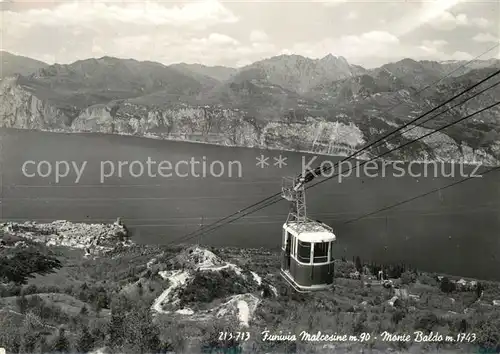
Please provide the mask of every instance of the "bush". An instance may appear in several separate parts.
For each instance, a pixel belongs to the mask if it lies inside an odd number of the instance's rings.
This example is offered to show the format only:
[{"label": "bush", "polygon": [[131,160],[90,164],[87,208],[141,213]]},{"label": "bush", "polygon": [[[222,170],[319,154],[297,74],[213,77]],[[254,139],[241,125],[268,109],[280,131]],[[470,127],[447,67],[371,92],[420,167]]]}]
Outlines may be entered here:
[{"label": "bush", "polygon": [[350,262],[345,262],[337,260],[335,260],[334,267],[334,276],[337,278],[349,278],[350,273],[352,273],[356,271],[356,269],[354,263]]},{"label": "bush", "polygon": [[456,290],[456,284],[450,281],[447,277],[443,277],[441,281],[440,286],[441,291],[445,292],[446,293],[450,293]]},{"label": "bush", "polygon": [[423,274],[418,277],[418,281],[423,284],[425,285],[432,286],[436,286],[438,285],[438,281],[436,281],[436,279],[426,274]]},{"label": "bush", "polygon": [[355,260],[355,266],[357,271],[361,273],[362,273],[362,265],[361,260],[359,256],[357,256]]},{"label": "bush", "polygon": [[53,323],[67,323],[69,320],[69,316],[58,307],[44,301],[39,295],[34,295],[24,296],[23,295],[15,299],[20,312],[25,313],[29,311],[42,319],[46,321],[50,321]]},{"label": "bush", "polygon": [[416,274],[412,272],[406,271],[401,274],[401,280],[402,284],[408,285],[412,283],[416,282]]},{"label": "bush", "polygon": [[22,286],[17,284],[11,283],[8,284],[6,284],[0,285],[0,297],[20,296],[19,295],[21,294]]},{"label": "bush", "polygon": [[[159,328],[153,322],[151,314],[148,308],[135,307],[129,308],[122,306],[120,308],[113,306],[113,310],[110,323],[108,325],[107,345],[119,352],[124,352],[123,348],[129,349],[132,353],[156,353],[159,351],[161,344],[159,337]],[[95,337],[94,333],[91,334]]]},{"label": "bush", "polygon": [[202,343],[201,348],[202,353],[216,353],[220,352],[225,353],[241,353],[241,345],[236,338],[220,338],[220,333],[234,333],[234,329],[237,328],[237,325],[228,323],[217,322],[208,330]]},{"label": "bush", "polygon": [[500,314],[497,310],[496,313],[491,314],[485,319],[479,322],[474,330],[477,336],[476,344],[480,345],[480,348],[488,351],[489,352],[500,352]]},{"label": "bush", "polygon": [[66,353],[70,351],[70,343],[65,333],[64,329],[61,329],[58,334],[57,336],[54,340],[51,346],[52,350],[52,352],[62,353]]},{"label": "bush", "polygon": [[17,284],[25,284],[29,278],[34,277],[34,274],[47,274],[62,267],[62,265],[58,259],[54,257],[42,254],[40,251],[27,248],[25,249],[15,250],[13,255],[8,258],[6,257],[0,257],[0,280],[3,280],[7,282],[13,282]]},{"label": "bush", "polygon": [[76,350],[80,353],[87,353],[91,351],[94,347],[94,344],[95,340],[91,333],[90,332],[87,326],[83,326],[80,330],[77,335],[76,344]]},{"label": "bush", "polygon": [[35,294],[39,292],[37,286],[33,284],[30,284],[22,289],[22,294],[26,295]]},{"label": "bush", "polygon": [[392,322],[397,325],[403,318],[404,320],[405,314],[406,316],[405,312],[399,309],[392,314],[391,319]]},{"label": "bush", "polygon": [[428,313],[430,312],[419,315],[415,321],[414,328],[417,330],[421,330],[425,332],[431,332],[434,328],[436,326],[440,323],[439,318],[433,313]]},{"label": "bush", "polygon": [[1,346],[5,348],[7,352],[18,353],[20,348],[21,336],[21,332],[18,327],[18,325],[15,320],[11,317],[7,316],[2,316],[0,319],[0,340]]},{"label": "bush", "polygon": [[202,272],[197,272],[193,280],[180,292],[179,297],[181,301],[180,305],[184,307],[194,303],[209,303],[218,298],[223,298],[231,295],[251,292],[253,290],[253,284],[245,281],[232,270],[223,270],[219,272],[212,272],[208,273]]},{"label": "bush", "polygon": [[353,334],[359,336],[359,335],[367,330],[366,325],[367,317],[366,312],[362,312],[357,318],[354,323],[353,326]]},{"label": "bush", "polygon": [[88,315],[89,312],[87,307],[85,306],[87,305],[83,305],[80,311],[80,316],[84,316]]}]

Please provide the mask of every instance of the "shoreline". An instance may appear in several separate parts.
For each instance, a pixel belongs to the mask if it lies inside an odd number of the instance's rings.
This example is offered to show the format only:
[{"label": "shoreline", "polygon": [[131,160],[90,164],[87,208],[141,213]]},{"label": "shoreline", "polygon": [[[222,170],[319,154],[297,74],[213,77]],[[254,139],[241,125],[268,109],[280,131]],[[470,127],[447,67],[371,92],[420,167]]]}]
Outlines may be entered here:
[{"label": "shoreline", "polygon": [[[83,135],[109,137],[126,137],[140,139],[146,139],[152,141],[179,142],[190,144],[197,144],[229,148],[247,149],[265,151],[282,152],[286,152],[326,157],[345,158],[352,155],[342,154],[328,154],[303,150],[282,149],[278,148],[254,146],[249,146],[233,145],[200,141],[191,140],[179,138],[167,138],[155,135],[145,135],[122,133],[107,133],[99,132],[77,131],[58,130],[38,129],[15,128],[9,127],[0,127],[0,131],[33,132],[55,134],[72,135],[76,134]],[[375,159],[372,161],[383,161],[393,163],[429,163],[436,162],[454,164],[462,164],[468,166],[475,166],[496,167],[500,166],[500,161],[496,164],[486,164],[476,161],[469,161],[464,163],[451,160],[444,160],[440,159],[432,160],[419,159],[409,160]],[[368,161],[373,158],[362,156],[349,158],[361,161]]]},{"label": "shoreline", "polygon": [[[76,221],[56,219],[45,219],[46,221],[42,222],[34,221],[38,219],[24,220],[0,219],[0,230],[9,225],[28,226],[34,229],[41,229],[51,228],[64,225],[64,229],[77,230],[83,225],[100,229],[102,231],[108,232],[111,237],[115,235],[106,228],[118,225],[111,220],[107,221],[103,219],[99,223],[95,220],[86,222],[84,221]],[[275,247],[270,247],[266,246],[258,247],[230,246],[213,246],[209,244],[199,245],[207,249],[214,249],[232,253],[236,252],[247,251],[251,253],[266,251],[279,256],[281,250],[281,246]],[[499,282],[500,279],[487,279],[479,277],[464,276],[459,274],[446,273],[442,272],[423,269],[419,269],[422,273],[431,274],[438,276],[446,277],[450,279],[462,279],[468,281],[495,282]],[[129,238],[133,245],[140,247],[162,247],[169,246],[163,244],[141,243],[134,240],[134,235],[130,233]],[[182,242],[172,245],[176,247],[190,248],[197,243],[186,243]],[[67,244],[52,245],[73,248],[74,246]],[[80,245],[74,248],[83,248],[86,246]],[[370,260],[364,259],[363,262],[370,262]],[[123,225],[125,225],[126,220],[123,220]],[[342,260],[339,256],[338,260]],[[129,225],[129,228],[134,227]],[[35,238],[35,236],[30,236]]]}]

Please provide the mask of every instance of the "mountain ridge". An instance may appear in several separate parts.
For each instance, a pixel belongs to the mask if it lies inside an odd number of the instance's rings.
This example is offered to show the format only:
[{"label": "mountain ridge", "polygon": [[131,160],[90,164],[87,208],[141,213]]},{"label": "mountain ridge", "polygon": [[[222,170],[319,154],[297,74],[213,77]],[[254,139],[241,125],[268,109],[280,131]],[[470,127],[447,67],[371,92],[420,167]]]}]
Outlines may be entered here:
[{"label": "mountain ridge", "polygon": [[[31,73],[5,77],[0,83],[0,127],[75,132],[96,132],[154,137],[166,139],[194,141],[225,145],[295,150],[329,154],[350,154],[367,142],[409,121],[486,76],[500,66],[500,60],[477,61],[468,65],[464,62],[444,63],[406,59],[369,70],[349,63],[345,58],[329,55],[319,59],[312,59],[297,55],[282,55],[258,61],[238,69],[185,63],[166,65],[154,62],[108,57],[84,59],[70,64],[57,64],[41,67]],[[455,127],[433,135],[433,143],[421,141],[390,155],[389,159],[428,159],[473,161],[478,157],[480,163],[497,164],[500,157],[500,111],[495,108]],[[469,114],[500,97],[498,87],[435,120],[443,124],[458,115]],[[433,121],[423,127],[408,127],[422,135],[428,129],[434,129],[439,126]],[[389,143],[368,153],[369,157],[389,149]],[[419,136],[412,133],[411,139],[403,134],[398,141],[403,144]]]},{"label": "mountain ridge", "polygon": [[11,76],[15,74],[27,75],[37,70],[37,69],[49,66],[47,63],[27,57],[13,54],[6,51],[0,51],[0,79],[4,77]]}]

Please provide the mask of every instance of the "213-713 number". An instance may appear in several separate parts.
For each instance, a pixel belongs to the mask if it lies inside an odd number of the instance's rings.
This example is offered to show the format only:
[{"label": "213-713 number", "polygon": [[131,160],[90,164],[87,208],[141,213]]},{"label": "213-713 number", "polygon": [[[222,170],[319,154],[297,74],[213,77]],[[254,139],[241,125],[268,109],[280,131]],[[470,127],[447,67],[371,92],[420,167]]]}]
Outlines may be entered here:
[{"label": "213-713 number", "polygon": [[250,339],[250,333],[248,332],[227,332],[223,331],[225,332],[219,332],[219,335],[218,340],[221,341],[231,340],[242,341],[246,341]]}]

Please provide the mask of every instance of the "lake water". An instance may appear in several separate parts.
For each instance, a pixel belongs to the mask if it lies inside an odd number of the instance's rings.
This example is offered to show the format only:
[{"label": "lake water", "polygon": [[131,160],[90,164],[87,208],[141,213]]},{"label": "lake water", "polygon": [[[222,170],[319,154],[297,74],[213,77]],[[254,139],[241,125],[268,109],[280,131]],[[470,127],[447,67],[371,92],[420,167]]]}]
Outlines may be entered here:
[{"label": "lake water", "polygon": [[[41,222],[63,219],[78,222],[106,222],[121,217],[133,232],[137,243],[162,244],[173,240],[280,191],[282,177],[300,174],[304,158],[306,163],[315,156],[297,153],[282,152],[287,165],[281,167],[273,165],[281,152],[245,148],[234,148],[131,137],[94,134],[61,134],[4,129],[0,131],[2,164],[1,219],[6,220],[35,220]],[[364,260],[403,261],[424,269],[487,279],[500,279],[500,173],[494,172],[352,223],[345,223],[357,217],[463,179],[458,172],[454,178],[431,175],[427,177],[394,177],[389,169],[384,176],[372,177],[361,174],[342,179],[333,178],[307,191],[308,215],[332,226],[337,236],[336,256],[352,257],[358,255]],[[193,241],[218,246],[279,247],[282,227],[288,212],[288,202],[282,201]],[[74,162],[78,166],[88,161],[77,184],[75,171],[56,183],[54,173],[48,177],[26,177],[21,170],[27,160],[26,171],[30,175],[37,171],[35,163],[46,160],[55,168],[56,161]],[[118,176],[118,161],[134,162],[132,173],[138,175],[141,163],[145,169],[142,176],[132,177],[128,166],[122,165],[122,177]],[[108,176],[113,164],[116,172],[101,183],[101,161],[112,161],[104,164]],[[259,168],[256,160],[261,154],[268,158],[269,167]],[[173,167],[179,162],[179,176],[169,176],[168,163]],[[221,177],[210,176],[210,164],[215,166],[214,173],[220,173],[221,164],[225,171]],[[192,159],[199,162],[192,172],[185,162]],[[311,165],[317,166],[321,160],[336,162],[339,158],[323,157]],[[147,172],[147,159],[158,162]],[[163,177],[158,174],[157,163],[163,162]],[[203,160],[207,166],[206,177],[201,176]],[[413,173],[423,172],[423,167],[413,165]],[[445,165],[445,172],[451,171],[451,165]],[[42,166],[41,173],[47,172],[47,166]],[[60,162],[60,170],[64,173],[64,165]]]}]

